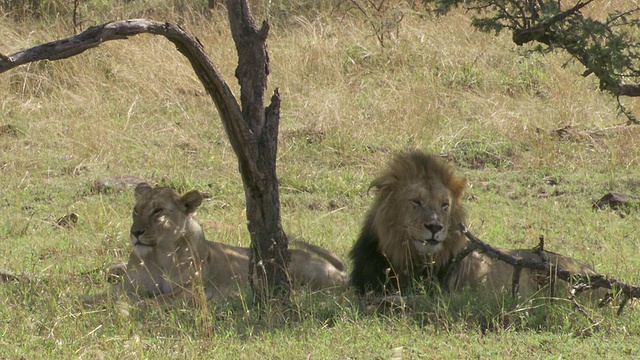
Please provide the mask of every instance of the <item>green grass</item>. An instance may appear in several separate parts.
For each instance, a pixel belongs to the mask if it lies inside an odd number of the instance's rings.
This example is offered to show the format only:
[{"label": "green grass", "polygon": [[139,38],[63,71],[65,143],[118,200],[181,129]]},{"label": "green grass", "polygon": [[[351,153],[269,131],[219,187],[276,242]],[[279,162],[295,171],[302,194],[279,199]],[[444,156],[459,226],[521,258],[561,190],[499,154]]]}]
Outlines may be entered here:
[{"label": "green grass", "polygon": [[[28,284],[3,283],[0,287],[0,358],[358,358],[580,358],[634,358],[640,356],[640,308],[633,302],[619,318],[612,309],[585,304],[592,318],[599,322],[599,332],[567,302],[515,302],[496,298],[481,304],[469,294],[425,297],[414,301],[410,308],[372,316],[358,306],[351,291],[318,294],[296,293],[291,309],[258,309],[240,299],[199,308],[133,309],[120,304],[100,310],[82,309],[78,299],[109,287],[99,276],[81,276],[85,272],[127,258],[132,192],[99,194],[91,189],[96,180],[117,175],[134,175],[184,191],[194,189],[212,194],[196,214],[210,240],[248,246],[243,191],[236,160],[213,105],[185,59],[163,38],[144,35],[105,44],[68,60],[30,64],[0,75],[0,125],[11,124],[18,132],[0,135],[0,267],[33,274],[38,280]],[[599,91],[595,79],[579,77],[582,70],[558,52],[543,56],[524,53],[512,45],[507,33],[496,37],[471,30],[466,13],[453,13],[440,19],[405,17],[397,41],[380,48],[369,25],[355,16],[340,17],[314,2],[253,2],[257,14],[271,15],[269,93],[278,87],[283,97],[278,162],[284,230],[330,249],[345,259],[371,201],[367,186],[394,151],[413,146],[446,155],[468,179],[469,230],[494,246],[533,247],[544,234],[547,248],[589,262],[600,272],[630,283],[640,284],[639,212],[594,211],[590,203],[610,191],[639,195],[640,128],[634,127],[593,132],[625,123],[616,113],[615,100]],[[87,1],[81,9],[82,28],[116,18],[146,17],[177,22],[199,39],[235,93],[236,54],[223,8],[207,13],[200,1],[192,11],[181,1],[113,2]],[[67,12],[19,21],[6,16],[0,24],[0,53],[7,54],[75,33]],[[71,211],[80,217],[76,226],[69,230],[54,227],[55,220]],[[623,99],[630,110],[640,110],[638,99]],[[556,130],[571,125],[569,138],[558,137]]]}]

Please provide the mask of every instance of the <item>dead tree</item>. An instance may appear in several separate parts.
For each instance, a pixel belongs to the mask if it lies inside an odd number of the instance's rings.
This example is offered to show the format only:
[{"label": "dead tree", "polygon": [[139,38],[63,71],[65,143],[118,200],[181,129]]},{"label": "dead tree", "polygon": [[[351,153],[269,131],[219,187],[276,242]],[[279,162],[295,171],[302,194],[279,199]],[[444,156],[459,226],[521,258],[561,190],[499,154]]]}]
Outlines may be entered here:
[{"label": "dead tree", "polygon": [[279,194],[276,172],[276,158],[279,121],[280,97],[277,88],[271,97],[269,106],[264,107],[265,93],[269,71],[269,61],[266,44],[269,28],[267,21],[257,28],[252,17],[246,0],[227,0],[227,5],[231,30],[238,54],[238,66],[235,73],[240,85],[240,104],[216,68],[206,54],[202,45],[197,39],[175,24],[158,22],[142,19],[115,21],[92,27],[73,37],[47,43],[9,55],[0,54],[0,74],[20,65],[41,60],[57,60],[71,57],[111,40],[117,40],[144,33],[165,36],[189,60],[195,72],[214,102],[238,160],[246,197],[246,210],[253,254],[250,271],[250,282],[257,300],[261,302],[273,297],[286,298],[291,290],[286,270],[289,262],[288,242],[281,224]]}]

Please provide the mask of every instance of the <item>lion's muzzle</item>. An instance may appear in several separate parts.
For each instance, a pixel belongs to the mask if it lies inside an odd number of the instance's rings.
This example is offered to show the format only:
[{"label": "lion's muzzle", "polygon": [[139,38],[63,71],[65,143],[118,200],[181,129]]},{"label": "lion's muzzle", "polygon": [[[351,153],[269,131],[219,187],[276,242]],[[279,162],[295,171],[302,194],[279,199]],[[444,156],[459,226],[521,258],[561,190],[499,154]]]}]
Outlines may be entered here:
[{"label": "lion's muzzle", "polygon": [[442,236],[442,231],[444,227],[441,224],[437,223],[425,223],[424,226],[428,233],[426,237],[427,238],[426,242],[434,245],[439,243]]},{"label": "lion's muzzle", "polygon": [[132,228],[130,232],[130,241],[132,245],[133,251],[137,253],[138,255],[143,256],[149,253],[153,248],[155,244],[151,243],[151,244],[143,242],[141,239],[145,232],[145,230],[135,230]]}]

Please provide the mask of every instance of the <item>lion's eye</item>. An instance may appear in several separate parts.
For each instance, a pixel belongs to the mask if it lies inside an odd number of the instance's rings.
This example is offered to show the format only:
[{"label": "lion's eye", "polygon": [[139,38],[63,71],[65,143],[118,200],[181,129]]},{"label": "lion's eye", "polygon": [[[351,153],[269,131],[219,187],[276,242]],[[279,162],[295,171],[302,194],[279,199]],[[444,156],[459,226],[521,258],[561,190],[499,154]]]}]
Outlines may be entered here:
[{"label": "lion's eye", "polygon": [[163,208],[157,207],[159,208],[155,208],[152,213],[152,216],[157,216],[161,214],[163,210]]},{"label": "lion's eye", "polygon": [[442,210],[448,210],[449,206],[450,206],[448,202],[443,202],[441,206]]},{"label": "lion's eye", "polygon": [[420,207],[422,206],[422,202],[419,200],[411,200],[412,204],[413,204],[414,208]]}]

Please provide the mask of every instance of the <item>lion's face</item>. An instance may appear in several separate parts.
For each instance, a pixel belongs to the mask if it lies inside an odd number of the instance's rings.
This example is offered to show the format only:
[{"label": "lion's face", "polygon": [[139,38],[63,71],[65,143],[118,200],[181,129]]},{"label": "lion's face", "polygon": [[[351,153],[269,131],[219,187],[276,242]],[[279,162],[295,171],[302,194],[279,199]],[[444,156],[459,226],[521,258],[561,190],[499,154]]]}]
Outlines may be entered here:
[{"label": "lion's face", "polygon": [[132,249],[138,256],[143,257],[151,253],[157,249],[172,250],[176,248],[176,241],[181,237],[192,214],[202,201],[202,195],[196,191],[191,191],[182,196],[170,188],[164,187],[151,188],[148,184],[142,183],[137,186],[134,193],[136,201],[132,214],[133,222],[130,232],[130,238]]},{"label": "lion's face", "polygon": [[379,237],[379,249],[391,262],[394,267],[402,269],[407,266],[414,267],[427,262],[440,266],[464,246],[464,240],[457,228],[458,222],[464,221],[464,211],[461,204],[461,199],[466,183],[464,177],[456,175],[446,164],[435,157],[418,152],[411,152],[398,155],[394,158],[386,172],[372,182],[370,187],[378,191],[377,201],[373,209],[373,226]]},{"label": "lion's face", "polygon": [[397,204],[386,204],[396,210],[397,220],[400,226],[406,233],[405,239],[417,254],[421,256],[434,254],[442,250],[444,242],[448,235],[450,221],[451,193],[445,186],[439,183],[427,187],[419,183],[409,185],[399,190],[398,194],[393,200]]}]

